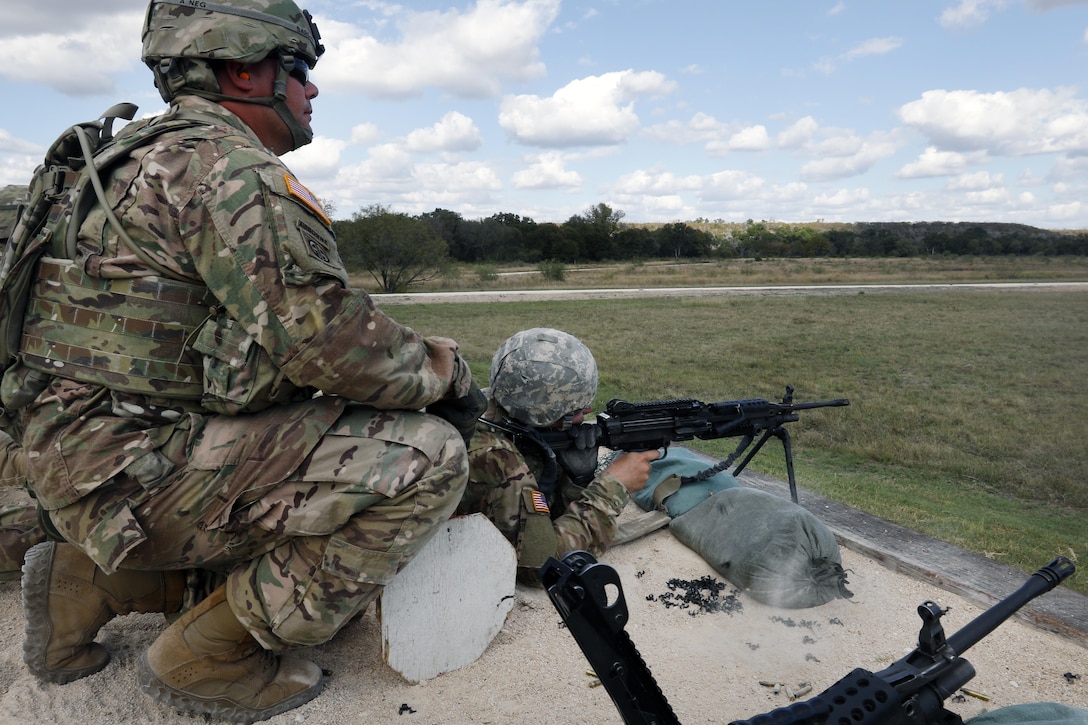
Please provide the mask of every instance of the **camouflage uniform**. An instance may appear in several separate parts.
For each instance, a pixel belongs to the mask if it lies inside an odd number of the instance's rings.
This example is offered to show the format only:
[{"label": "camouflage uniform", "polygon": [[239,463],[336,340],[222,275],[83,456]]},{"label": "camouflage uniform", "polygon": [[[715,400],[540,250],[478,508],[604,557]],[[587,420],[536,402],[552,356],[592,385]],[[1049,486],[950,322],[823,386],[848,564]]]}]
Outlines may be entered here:
[{"label": "camouflage uniform", "polygon": [[[538,569],[549,558],[574,550],[587,550],[598,556],[607,549],[616,533],[616,519],[630,498],[623,484],[606,470],[590,476],[596,466],[596,444],[577,454],[577,467],[586,470],[573,477],[563,464],[575,458],[560,456],[555,474],[546,469],[543,450],[522,438],[519,446],[500,426],[481,424],[469,447],[469,483],[457,513],[484,513],[518,550],[519,579],[535,582]],[[491,402],[484,421],[512,421],[528,429],[570,424],[574,415],[589,407],[596,393],[598,378],[596,363],[586,345],[567,333],[546,327],[520,331],[503,342],[493,356],[489,377]]]},{"label": "camouflage uniform", "polygon": [[[25,489],[25,456],[17,442],[20,437],[16,419],[0,407],[0,582],[19,578],[24,555],[31,546],[45,539],[45,533],[38,524],[37,509],[36,505]],[[9,185],[0,189],[0,253],[4,247],[16,221],[18,203],[27,197],[28,187],[24,185]]]},{"label": "camouflage uniform", "polygon": [[35,544],[45,540],[45,534],[39,524],[36,504],[27,492],[25,485],[25,456],[16,442],[0,427],[0,581],[18,579],[26,550]]},{"label": "camouflage uniform", "polygon": [[[629,501],[629,495],[622,484],[605,470],[599,473],[585,487],[576,485],[568,474],[561,469],[550,501],[546,498],[538,485],[544,466],[543,457],[530,450],[521,451],[508,436],[481,424],[469,447],[469,483],[457,510],[457,514],[484,513],[515,547],[518,553],[519,579],[533,583],[540,567],[549,556],[559,556],[572,550],[586,550],[599,557],[610,545],[617,529],[616,518]],[[486,417],[494,416],[495,410],[490,408]]]},{"label": "camouflage uniform", "polygon": [[[95,206],[80,229],[77,266],[89,276],[116,284],[157,277],[206,288],[212,306],[200,330],[206,391],[204,401],[144,394],[64,376],[69,366],[60,365],[25,412],[27,474],[40,504],[63,537],[81,547],[103,570],[203,568],[225,573],[231,607],[253,636],[268,650],[324,642],[366,605],[451,513],[462,493],[467,471],[463,438],[448,422],[415,410],[470,392],[471,375],[453,340],[424,337],[384,316],[365,293],[349,289],[327,218],[318,203],[238,117],[214,102],[184,94],[175,100],[169,113],[195,118],[195,125],[163,134],[110,171],[105,190],[140,253],[125,250],[102,210]],[[21,362],[4,375],[4,395],[25,382],[30,371]]]}]

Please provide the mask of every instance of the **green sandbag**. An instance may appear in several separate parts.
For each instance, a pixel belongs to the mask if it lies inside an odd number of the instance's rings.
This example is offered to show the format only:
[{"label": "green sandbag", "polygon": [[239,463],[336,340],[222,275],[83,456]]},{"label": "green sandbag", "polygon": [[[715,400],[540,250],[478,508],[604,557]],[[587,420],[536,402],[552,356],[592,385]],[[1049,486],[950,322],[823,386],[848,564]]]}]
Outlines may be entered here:
[{"label": "green sandbag", "polygon": [[1005,707],[968,719],[964,725],[1088,725],[1088,710],[1072,707],[1057,703],[1030,703]]},{"label": "green sandbag", "polygon": [[837,540],[831,531],[815,515],[789,500],[758,490],[741,486],[721,491],[670,522],[670,528],[680,541],[701,555],[714,569],[742,591],[763,603],[784,608],[806,608],[820,605],[837,598],[851,598]]},{"label": "green sandbag", "polygon": [[[682,478],[698,476],[716,463],[685,447],[669,447],[664,458],[652,461],[650,477],[645,487],[632,494],[632,499],[644,510],[664,509],[671,517],[680,516],[715,493],[740,485],[730,473],[724,471],[718,472],[704,480],[686,483],[681,483]],[[676,491],[667,495],[663,495],[670,490]]]}]

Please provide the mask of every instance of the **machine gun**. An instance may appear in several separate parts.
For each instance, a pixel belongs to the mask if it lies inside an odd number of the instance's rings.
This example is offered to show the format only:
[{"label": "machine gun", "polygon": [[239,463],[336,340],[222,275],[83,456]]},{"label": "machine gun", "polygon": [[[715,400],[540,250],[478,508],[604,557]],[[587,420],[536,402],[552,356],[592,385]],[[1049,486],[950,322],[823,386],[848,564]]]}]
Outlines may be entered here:
[{"label": "machine gun", "polygon": [[[929,600],[917,608],[922,621],[917,649],[876,674],[859,667],[817,696],[731,725],[815,725],[847,723],[854,725],[962,725],[962,718],[944,708],[944,701],[973,678],[976,670],[961,655],[1030,601],[1051,590],[1076,571],[1073,562],[1060,556],[1033,574],[1021,587],[946,639],[940,620],[945,611]],[[600,563],[588,552],[569,552],[561,561],[551,557],[541,568],[541,579],[553,603],[628,725],[665,725],[680,722],[625,631],[628,614],[618,575],[612,567]]]},{"label": "machine gun", "polygon": [[794,387],[787,386],[785,395],[779,404],[760,398],[711,403],[690,399],[632,402],[614,399],[607,403],[605,411],[597,415],[595,422],[588,422],[562,430],[530,428],[509,419],[484,422],[513,436],[537,443],[554,467],[554,453],[585,446],[587,440],[613,450],[634,451],[665,449],[673,442],[696,439],[743,438],[734,452],[724,460],[699,475],[706,478],[729,467],[759,437],[758,441],[732,473],[738,475],[772,436],[783,442],[791,499],[798,502],[790,436],[784,424],[800,420],[798,411],[850,405],[846,398],[800,403],[793,402]]}]

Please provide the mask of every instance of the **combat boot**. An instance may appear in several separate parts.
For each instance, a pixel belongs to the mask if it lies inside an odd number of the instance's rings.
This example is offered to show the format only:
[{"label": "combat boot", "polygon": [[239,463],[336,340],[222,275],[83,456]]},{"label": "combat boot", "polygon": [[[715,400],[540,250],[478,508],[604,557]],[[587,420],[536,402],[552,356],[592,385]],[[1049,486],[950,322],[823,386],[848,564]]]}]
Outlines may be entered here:
[{"label": "combat boot", "polygon": [[35,545],[27,552],[23,566],[22,593],[25,621],[24,661],[35,676],[45,681],[62,684],[90,675],[104,668],[110,659],[109,651],[94,640],[100,628],[115,616],[129,613],[174,612],[181,608],[185,587],[185,577],[181,571],[161,572],[121,570],[109,575],[102,572],[88,556],[72,544],[49,541]]},{"label": "combat boot", "polygon": [[141,658],[137,676],[141,689],[155,699],[184,713],[204,714],[232,722],[248,723],[269,718],[304,704],[318,695],[323,687],[323,673],[318,666],[305,660],[275,654],[262,648],[233,614],[225,595],[225,587],[220,587],[163,631]]}]

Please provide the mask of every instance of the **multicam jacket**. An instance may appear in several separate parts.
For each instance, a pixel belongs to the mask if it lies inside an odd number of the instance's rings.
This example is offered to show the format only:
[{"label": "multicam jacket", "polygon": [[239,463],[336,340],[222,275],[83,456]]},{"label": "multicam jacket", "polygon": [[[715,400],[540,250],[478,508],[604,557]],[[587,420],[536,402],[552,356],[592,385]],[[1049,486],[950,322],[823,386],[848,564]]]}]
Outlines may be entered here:
[{"label": "multicam jacket", "polygon": [[479,425],[469,447],[469,481],[457,514],[484,513],[517,549],[519,578],[533,582],[540,566],[551,556],[561,556],[569,551],[586,550],[598,557],[610,546],[617,529],[616,519],[629,500],[629,496],[622,484],[606,470],[600,473],[586,486],[577,486],[561,468],[551,500],[546,498],[537,484],[545,466],[542,458],[530,450],[522,451],[504,434]]},{"label": "multicam jacket", "polygon": [[[331,229],[320,204],[237,116],[215,103],[183,95],[168,114],[189,114],[197,124],[165,133],[118,164],[103,181],[115,212],[140,250],[126,249],[100,207],[93,208],[80,230],[76,264],[89,278],[124,281],[155,276],[206,287],[212,304],[195,344],[202,353],[206,375],[204,401],[127,392],[65,376],[66,366],[59,366],[26,412],[25,443],[28,477],[42,507],[54,510],[71,504],[103,487],[122,470],[150,486],[173,466],[185,465],[183,441],[198,436],[210,410],[230,413],[308,397],[314,392],[383,409],[418,409],[444,397],[466,394],[471,375],[453,340],[424,337],[384,315],[365,292],[350,289]],[[283,431],[263,470],[271,484],[293,471],[339,415],[342,406],[285,406]],[[16,365],[4,376],[4,395],[26,378],[26,366]],[[150,454],[173,440],[169,461]],[[93,304],[108,310],[114,300],[104,295]],[[73,326],[73,334],[92,334]]]}]

